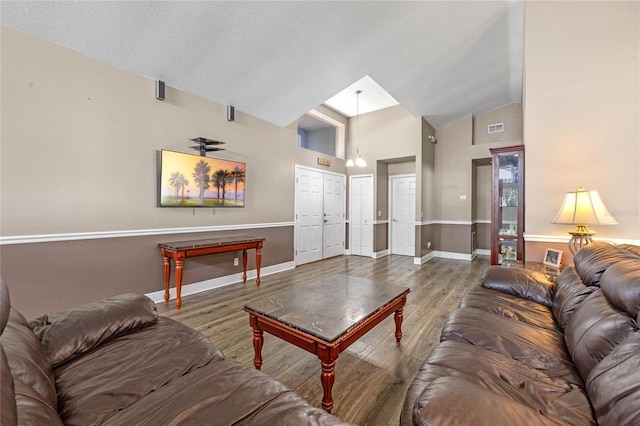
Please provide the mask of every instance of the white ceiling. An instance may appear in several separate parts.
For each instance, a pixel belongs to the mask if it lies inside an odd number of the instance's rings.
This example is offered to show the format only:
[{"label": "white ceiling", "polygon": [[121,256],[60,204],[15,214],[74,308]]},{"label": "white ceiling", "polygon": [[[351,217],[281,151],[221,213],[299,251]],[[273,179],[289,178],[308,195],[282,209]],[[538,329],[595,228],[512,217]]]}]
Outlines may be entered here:
[{"label": "white ceiling", "polygon": [[[1,21],[4,25],[66,47],[137,74],[164,81],[168,85],[250,114],[280,126],[286,126],[319,104],[327,102],[335,109],[353,116],[355,105],[355,82],[367,76],[391,98],[416,116],[423,116],[436,127],[470,114],[478,114],[521,100],[522,79],[524,3],[520,1],[312,1],[162,1],[2,1]],[[362,88],[360,112],[371,110],[367,96],[376,101],[385,94],[375,96]]]}]

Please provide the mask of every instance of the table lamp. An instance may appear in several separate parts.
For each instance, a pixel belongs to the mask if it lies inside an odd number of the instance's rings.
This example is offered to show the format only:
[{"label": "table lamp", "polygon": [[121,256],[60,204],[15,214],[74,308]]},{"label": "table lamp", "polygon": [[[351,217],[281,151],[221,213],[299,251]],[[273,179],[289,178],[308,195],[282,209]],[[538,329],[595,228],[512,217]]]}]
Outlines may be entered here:
[{"label": "table lamp", "polygon": [[587,191],[581,186],[578,191],[566,192],[563,203],[552,223],[557,224],[570,224],[578,226],[574,231],[570,231],[571,238],[569,242],[569,249],[573,255],[586,244],[594,243],[592,238],[595,233],[587,228],[587,225],[614,225],[618,223],[612,216],[605,206],[596,190]]}]

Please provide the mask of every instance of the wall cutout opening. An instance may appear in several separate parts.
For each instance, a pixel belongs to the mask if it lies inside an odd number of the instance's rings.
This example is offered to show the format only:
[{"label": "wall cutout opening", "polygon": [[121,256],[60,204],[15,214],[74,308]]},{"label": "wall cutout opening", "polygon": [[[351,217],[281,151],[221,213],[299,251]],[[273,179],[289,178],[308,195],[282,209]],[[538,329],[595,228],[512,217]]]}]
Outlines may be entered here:
[{"label": "wall cutout opening", "polygon": [[344,158],[345,125],[331,118],[316,110],[312,110],[298,119],[298,146],[338,158]]}]

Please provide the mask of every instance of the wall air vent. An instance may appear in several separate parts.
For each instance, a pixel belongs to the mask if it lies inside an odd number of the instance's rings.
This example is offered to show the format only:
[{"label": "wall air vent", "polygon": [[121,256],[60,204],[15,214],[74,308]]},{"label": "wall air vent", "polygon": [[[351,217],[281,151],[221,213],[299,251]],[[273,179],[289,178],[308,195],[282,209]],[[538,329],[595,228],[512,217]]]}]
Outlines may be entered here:
[{"label": "wall air vent", "polygon": [[495,123],[497,124],[492,124],[488,125],[488,132],[489,134],[494,133],[504,132],[504,123]]}]

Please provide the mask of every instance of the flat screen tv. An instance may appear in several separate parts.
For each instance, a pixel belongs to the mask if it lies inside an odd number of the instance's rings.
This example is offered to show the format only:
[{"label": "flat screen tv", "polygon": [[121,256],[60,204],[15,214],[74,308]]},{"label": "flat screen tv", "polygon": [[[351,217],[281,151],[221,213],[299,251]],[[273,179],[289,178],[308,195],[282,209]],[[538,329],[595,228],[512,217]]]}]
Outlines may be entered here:
[{"label": "flat screen tv", "polygon": [[165,150],[161,150],[159,194],[159,207],[225,207],[236,208],[245,206],[245,183],[246,163],[237,162]]}]

